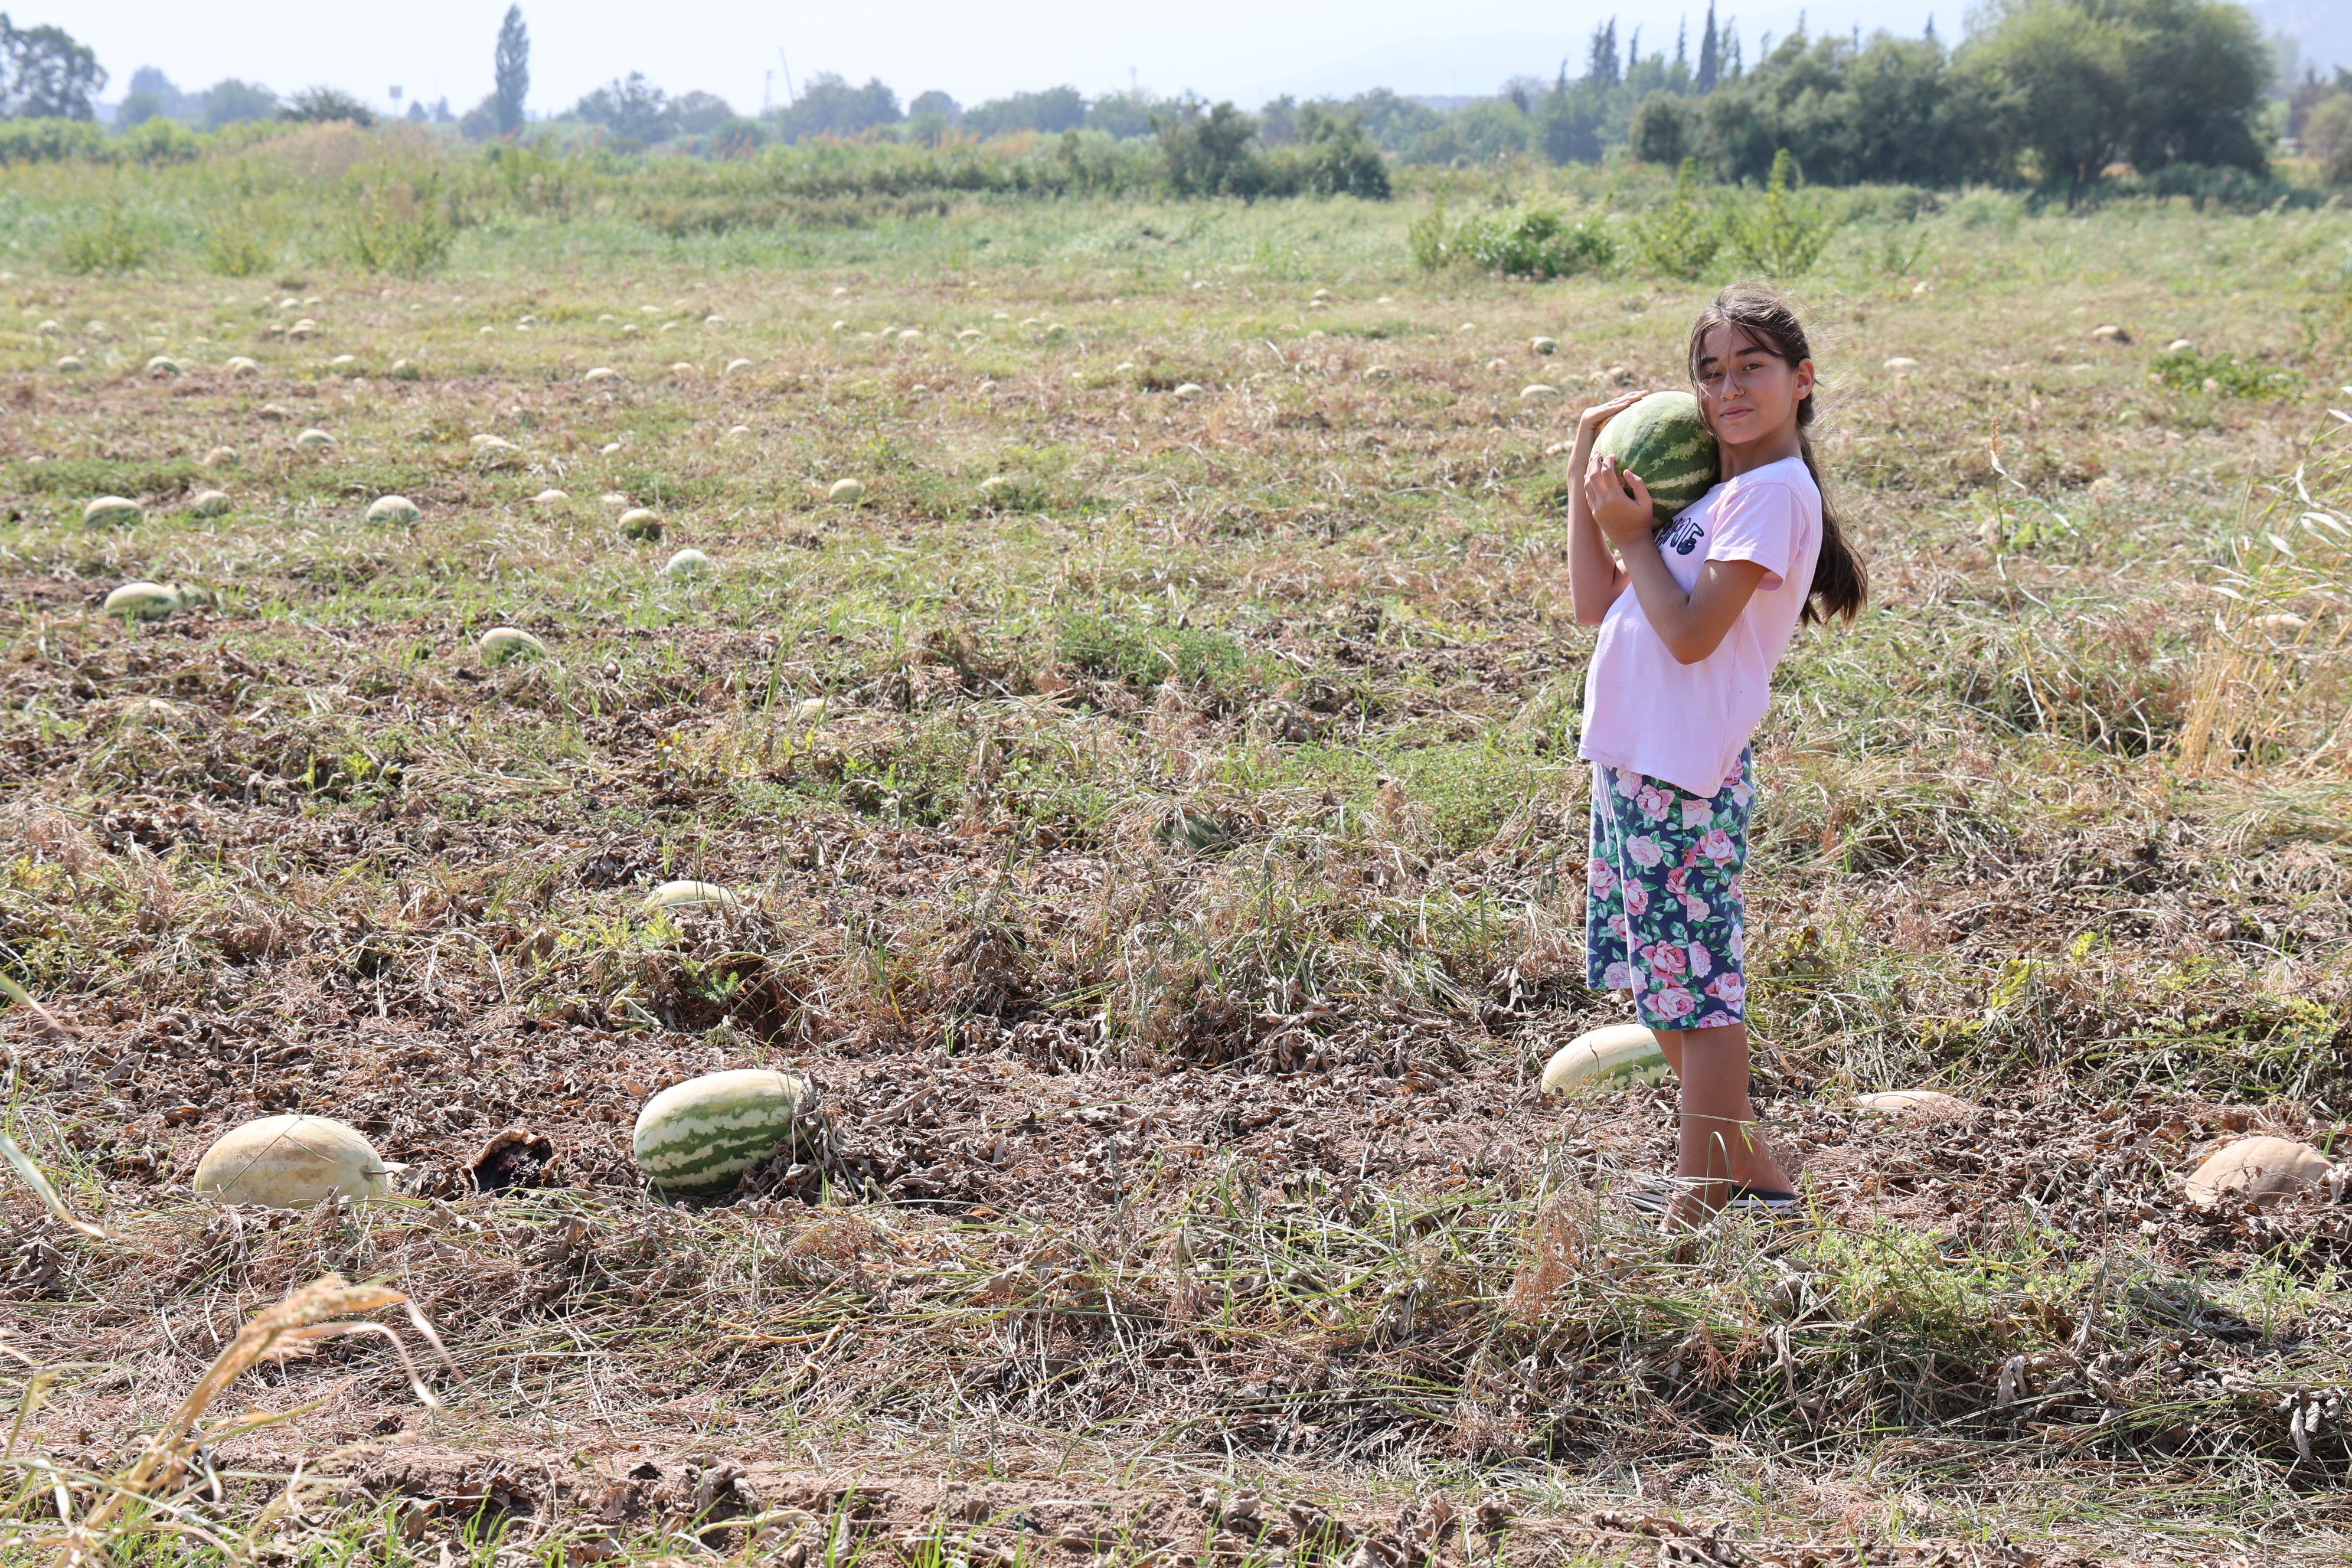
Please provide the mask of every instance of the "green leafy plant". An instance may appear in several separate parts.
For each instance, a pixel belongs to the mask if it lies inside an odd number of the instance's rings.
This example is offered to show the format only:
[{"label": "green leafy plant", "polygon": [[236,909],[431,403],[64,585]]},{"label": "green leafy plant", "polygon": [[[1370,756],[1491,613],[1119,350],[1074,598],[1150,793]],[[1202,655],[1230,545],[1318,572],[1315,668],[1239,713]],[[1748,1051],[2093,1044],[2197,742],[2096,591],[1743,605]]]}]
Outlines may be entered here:
[{"label": "green leafy plant", "polygon": [[245,199],[221,203],[208,212],[200,233],[200,250],[206,268],[220,276],[236,278],[257,277],[271,269],[283,253],[283,226],[275,209]]},{"label": "green leafy plant", "polygon": [[2177,349],[2158,354],[2153,362],[2153,372],[2165,385],[2182,391],[2200,391],[2210,395],[2253,398],[2290,396],[2301,387],[2301,379],[2291,371],[2242,358],[2228,351],[2205,356],[2190,349]]},{"label": "green leafy plant", "polygon": [[1619,259],[1619,242],[1599,213],[1582,215],[1572,221],[1555,209],[1530,204],[1495,216],[1472,216],[1448,228],[1442,202],[1408,231],[1408,245],[1416,265],[1427,271],[1467,264],[1502,276],[1542,279],[1606,270]]},{"label": "green leafy plant", "polygon": [[59,261],[66,270],[79,274],[125,273],[136,270],[152,259],[159,247],[149,226],[130,213],[120,198],[106,203],[99,211],[64,231],[59,246]]},{"label": "green leafy plant", "polygon": [[1699,200],[1696,160],[1686,157],[1682,161],[1669,201],[1642,216],[1633,226],[1633,246],[1635,256],[1650,271],[1688,282],[1703,276],[1721,249],[1725,237],[1722,222]]},{"label": "green leafy plant", "polygon": [[1793,157],[1785,147],[1776,153],[1766,191],[1731,226],[1731,239],[1745,266],[1771,278],[1795,278],[1810,270],[1819,259],[1837,226],[1837,217],[1817,200],[1798,194],[1799,176]]},{"label": "green leafy plant", "polygon": [[415,278],[431,274],[445,262],[456,233],[441,201],[437,178],[429,177],[419,181],[388,181],[367,193],[358,204],[346,236],[349,258],[364,271]]}]

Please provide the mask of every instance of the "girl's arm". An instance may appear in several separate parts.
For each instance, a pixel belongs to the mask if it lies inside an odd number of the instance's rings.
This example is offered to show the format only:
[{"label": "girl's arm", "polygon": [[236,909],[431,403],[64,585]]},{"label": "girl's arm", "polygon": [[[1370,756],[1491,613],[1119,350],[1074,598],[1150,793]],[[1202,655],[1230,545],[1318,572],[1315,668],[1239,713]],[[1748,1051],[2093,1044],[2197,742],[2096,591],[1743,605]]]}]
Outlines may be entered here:
[{"label": "girl's arm", "polygon": [[1612,458],[1589,458],[1579,500],[1582,512],[1617,550],[1626,565],[1617,575],[1630,582],[1645,617],[1678,663],[1700,663],[1717,650],[1768,573],[1763,563],[1744,560],[1710,560],[1703,563],[1694,588],[1686,594],[1670,574],[1654,542],[1651,496],[1639,476],[1619,470]]},{"label": "girl's arm", "polygon": [[1589,505],[1585,484],[1580,481],[1587,468],[1597,435],[1609,419],[1646,395],[1638,391],[1586,410],[1580,417],[1574,448],[1569,469],[1571,484],[1569,553],[1573,604],[1578,625],[1598,626],[1629,580],[1627,573],[1617,564]]}]

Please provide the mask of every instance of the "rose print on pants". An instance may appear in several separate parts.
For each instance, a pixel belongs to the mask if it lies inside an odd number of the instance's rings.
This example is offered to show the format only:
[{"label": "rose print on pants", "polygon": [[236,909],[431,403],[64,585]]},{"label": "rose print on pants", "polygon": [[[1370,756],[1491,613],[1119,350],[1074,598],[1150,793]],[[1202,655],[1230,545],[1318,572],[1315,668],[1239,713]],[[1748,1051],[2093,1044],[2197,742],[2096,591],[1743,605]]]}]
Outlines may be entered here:
[{"label": "rose print on pants", "polygon": [[1587,946],[1589,984],[1595,989],[1631,992],[1642,1023],[1658,1028],[1687,1030],[1744,1022],[1744,905],[1739,879],[1746,858],[1754,791],[1751,760],[1744,751],[1738,768],[1711,800],[1701,802],[1666,783],[1616,769],[1596,769],[1588,878]]}]

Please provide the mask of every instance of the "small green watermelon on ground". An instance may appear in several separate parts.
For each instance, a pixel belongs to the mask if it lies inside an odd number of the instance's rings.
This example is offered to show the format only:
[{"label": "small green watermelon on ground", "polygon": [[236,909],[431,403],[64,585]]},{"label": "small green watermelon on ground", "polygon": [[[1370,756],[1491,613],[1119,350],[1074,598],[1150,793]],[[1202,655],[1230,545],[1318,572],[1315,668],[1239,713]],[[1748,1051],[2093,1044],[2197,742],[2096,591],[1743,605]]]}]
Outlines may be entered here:
[{"label": "small green watermelon on ground", "polygon": [[806,1079],[772,1069],[734,1069],[697,1078],[662,1090],[645,1105],[634,1127],[633,1148],[639,1168],[665,1194],[709,1197],[730,1190],[743,1174],[767,1161],[782,1146],[801,1138],[799,1115],[811,1092]]}]

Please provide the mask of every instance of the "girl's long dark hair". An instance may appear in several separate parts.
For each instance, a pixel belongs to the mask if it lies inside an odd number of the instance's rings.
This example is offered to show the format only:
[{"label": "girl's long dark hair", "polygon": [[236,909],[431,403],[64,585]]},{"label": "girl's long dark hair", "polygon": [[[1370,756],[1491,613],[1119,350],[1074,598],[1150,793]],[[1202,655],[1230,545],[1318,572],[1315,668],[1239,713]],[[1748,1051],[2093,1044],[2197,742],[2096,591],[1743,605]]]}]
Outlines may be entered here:
[{"label": "girl's long dark hair", "polygon": [[[1837,616],[1851,622],[1866,602],[1868,587],[1865,570],[1846,541],[1807,431],[1816,418],[1815,397],[1811,392],[1797,405],[1801,454],[1822,497],[1822,538],[1802,617],[1820,624]],[[1748,286],[1735,285],[1723,289],[1697,318],[1689,339],[1689,371],[1696,382],[1707,334],[1717,326],[1729,326],[1793,366],[1811,358],[1808,338],[1791,306],[1780,296]]]}]

